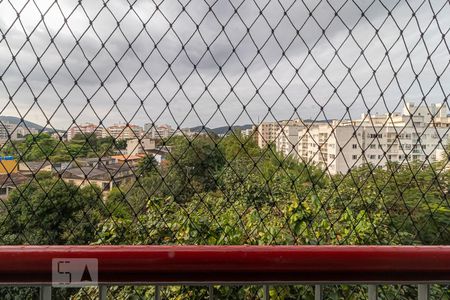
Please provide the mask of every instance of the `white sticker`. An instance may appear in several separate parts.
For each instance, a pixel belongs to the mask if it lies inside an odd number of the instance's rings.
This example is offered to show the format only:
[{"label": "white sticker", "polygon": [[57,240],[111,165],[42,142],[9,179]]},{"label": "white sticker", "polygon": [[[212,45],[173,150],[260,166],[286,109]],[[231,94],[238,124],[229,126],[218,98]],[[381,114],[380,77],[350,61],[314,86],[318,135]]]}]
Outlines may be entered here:
[{"label": "white sticker", "polygon": [[52,287],[73,287],[98,286],[98,260],[89,258],[54,258],[52,261]]}]

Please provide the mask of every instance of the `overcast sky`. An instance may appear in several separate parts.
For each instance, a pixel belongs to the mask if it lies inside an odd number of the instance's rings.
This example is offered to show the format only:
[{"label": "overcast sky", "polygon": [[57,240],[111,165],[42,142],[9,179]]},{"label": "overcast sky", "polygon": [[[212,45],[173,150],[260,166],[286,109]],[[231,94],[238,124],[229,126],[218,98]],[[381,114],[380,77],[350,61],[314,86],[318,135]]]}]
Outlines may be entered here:
[{"label": "overcast sky", "polygon": [[119,122],[143,124],[148,122],[165,123],[187,127],[204,124],[210,127],[294,118],[328,119],[337,118],[359,118],[361,113],[369,111],[382,113],[400,109],[404,101],[435,103],[445,101],[450,89],[449,52],[450,4],[444,0],[417,1],[367,0],[346,1],[340,0],[269,1],[265,0],[194,0],[138,1],[132,5],[126,1],[65,1],[38,0],[29,2],[16,0],[0,2],[0,96],[0,115],[20,116],[43,125],[49,118],[51,124],[60,129],[67,129],[74,118],[77,123],[104,121],[107,125]]}]

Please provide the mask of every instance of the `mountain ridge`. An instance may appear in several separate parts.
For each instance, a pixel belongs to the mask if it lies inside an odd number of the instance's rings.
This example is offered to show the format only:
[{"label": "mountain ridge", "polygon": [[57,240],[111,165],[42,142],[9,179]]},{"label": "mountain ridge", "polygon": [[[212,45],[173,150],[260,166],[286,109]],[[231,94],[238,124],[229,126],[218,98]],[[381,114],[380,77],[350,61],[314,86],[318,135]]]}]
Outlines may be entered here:
[{"label": "mountain ridge", "polygon": [[242,130],[251,129],[253,125],[251,124],[246,124],[244,125],[224,126],[212,128],[208,127],[200,126],[191,127],[190,130],[194,132],[198,132],[205,131],[212,132],[219,135],[224,134],[225,134],[230,131],[230,126],[232,131],[233,130],[238,130],[236,129]]},{"label": "mountain ridge", "polygon": [[56,131],[55,130],[51,128],[46,128],[43,126],[33,122],[23,119],[13,116],[0,116],[0,122],[4,123],[8,123],[16,125],[24,124],[23,125],[29,128],[33,128],[39,131],[52,132]]}]

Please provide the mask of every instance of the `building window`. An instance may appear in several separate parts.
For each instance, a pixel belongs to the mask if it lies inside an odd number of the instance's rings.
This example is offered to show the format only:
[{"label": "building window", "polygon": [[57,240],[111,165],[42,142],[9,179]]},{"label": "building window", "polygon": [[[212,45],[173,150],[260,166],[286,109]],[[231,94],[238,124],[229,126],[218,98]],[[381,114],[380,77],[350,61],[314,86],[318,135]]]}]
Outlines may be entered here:
[{"label": "building window", "polygon": [[353,144],[352,147],[353,149],[357,149],[357,144]]},{"label": "building window", "polygon": [[352,155],[352,159],[355,160],[357,159],[357,155]]},{"label": "building window", "polygon": [[2,188],[4,187],[0,188],[0,195],[7,195],[7,188],[5,187],[6,188]]}]

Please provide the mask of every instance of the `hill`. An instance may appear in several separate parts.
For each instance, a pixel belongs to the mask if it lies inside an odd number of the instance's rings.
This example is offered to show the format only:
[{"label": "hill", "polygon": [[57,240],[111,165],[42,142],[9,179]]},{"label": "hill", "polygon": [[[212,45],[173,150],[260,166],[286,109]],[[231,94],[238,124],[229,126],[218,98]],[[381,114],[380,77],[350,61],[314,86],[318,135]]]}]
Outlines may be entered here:
[{"label": "hill", "polygon": [[[189,129],[193,132],[197,132],[204,131],[212,132],[218,135],[222,135],[225,134],[230,131],[230,127],[229,126],[225,126],[213,128],[206,127],[200,126],[196,126]],[[242,130],[251,129],[253,125],[249,124],[245,124],[247,125],[238,125],[232,126],[232,130],[238,130],[236,129]]]},{"label": "hill", "polygon": [[23,124],[27,127],[29,128],[33,128],[39,131],[43,130],[46,132],[54,132],[54,130],[50,128],[45,128],[41,125],[37,124],[27,120],[23,120],[23,122],[20,118],[12,116],[0,116],[0,122],[9,123],[16,125]]}]

